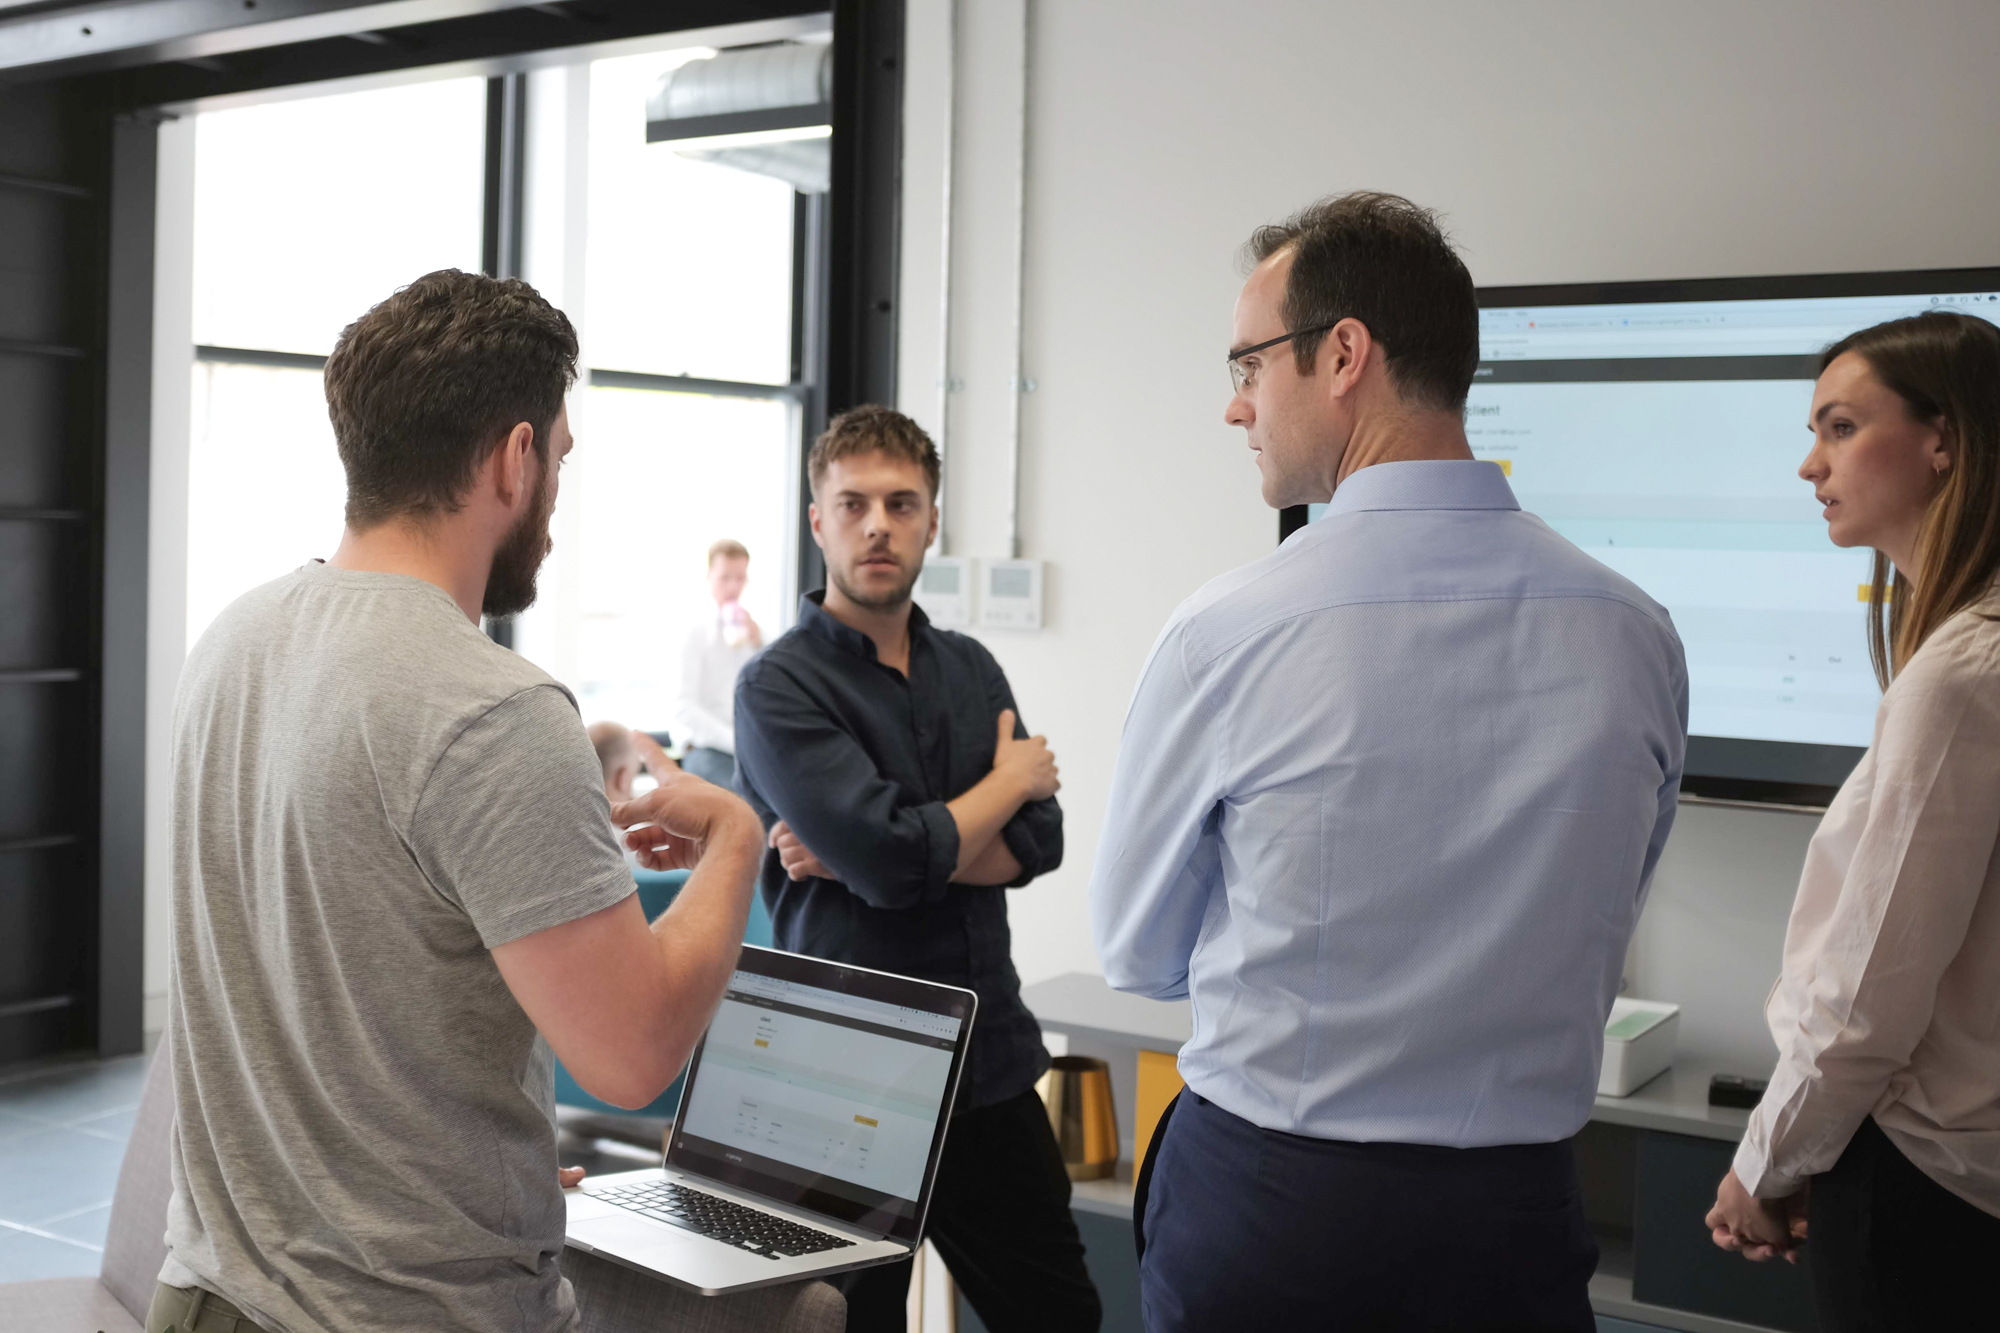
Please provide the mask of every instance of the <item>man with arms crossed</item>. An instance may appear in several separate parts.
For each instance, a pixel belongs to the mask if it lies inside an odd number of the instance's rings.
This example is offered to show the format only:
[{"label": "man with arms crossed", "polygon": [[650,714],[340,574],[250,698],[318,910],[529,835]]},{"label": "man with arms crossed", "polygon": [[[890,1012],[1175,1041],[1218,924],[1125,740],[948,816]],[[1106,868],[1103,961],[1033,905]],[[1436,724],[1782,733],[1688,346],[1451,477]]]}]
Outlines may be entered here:
[{"label": "man with arms crossed", "polygon": [[1684,749],[1687,681],[1680,643],[1663,609],[1520,509],[1499,466],[1472,460],[1461,417],[1480,351],[1473,281],[1430,214],[1395,196],[1363,194],[1324,201],[1252,237],[1252,271],[1236,306],[1229,423],[1246,429],[1272,507],[1325,501],[1330,510],[1270,556],[1214,581],[1177,609],[1155,647],[1128,716],[1091,889],[1094,933],[1111,984],[1150,997],[1192,999],[1195,1035],[1179,1056],[1186,1086],[1156,1141],[1140,1285],[1147,1328],[1594,1328],[1585,1287],[1597,1257],[1580,1208],[1568,1141],[1591,1111],[1605,1021],[1645,890],[1674,815]]},{"label": "man with arms crossed", "polygon": [[[564,403],[578,348],[569,321],[526,285],[444,270],[419,279],[348,326],[325,368],[325,388],[348,487],[345,533],[335,554],[244,595],[222,614],[189,655],[176,704],[173,802],[174,980],[169,1019],[177,1108],[165,1263],[148,1330],[440,1331],[554,1333],[577,1326],[574,1295],[558,1269],[566,1213],[558,1184],[550,1047],[592,1094],[625,1106],[646,1104],[672,1081],[705,1027],[736,961],[763,836],[754,815],[735,795],[677,773],[644,799],[611,810],[573,698],[549,676],[479,632],[480,614],[509,615],[532,602],[569,435]],[[695,867],[675,906],[648,930],[611,821],[655,823],[628,836],[657,860]]]},{"label": "man with arms crossed", "polygon": [[[992,1331],[1096,1329],[1101,1314],[1069,1205],[1069,1178],[1034,1084],[1048,1064],[1038,1025],[1022,1003],[1011,955],[1005,893],[1058,866],[1063,848],[1057,772],[1047,744],[1020,726],[1008,682],[990,653],[972,638],[933,628],[910,598],[937,527],[938,454],[917,423],[883,407],[861,407],[835,418],[810,453],[811,529],[825,556],[829,587],[802,600],[798,623],[745,668],[738,682],[735,713],[739,786],[772,829],[762,885],[780,948],[974,989],[979,1009],[929,1213],[928,1234],[982,1321]],[[909,1263],[861,1270],[846,1281],[850,1331],[902,1329]]]}]

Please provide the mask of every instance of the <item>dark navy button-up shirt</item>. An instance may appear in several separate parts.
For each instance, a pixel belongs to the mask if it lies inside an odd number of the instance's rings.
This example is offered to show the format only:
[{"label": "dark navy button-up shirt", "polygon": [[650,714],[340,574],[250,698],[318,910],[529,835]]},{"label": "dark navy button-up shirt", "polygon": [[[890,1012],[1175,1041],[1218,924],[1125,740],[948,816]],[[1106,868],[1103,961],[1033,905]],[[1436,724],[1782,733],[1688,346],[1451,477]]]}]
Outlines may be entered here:
[{"label": "dark navy button-up shirt", "polygon": [[[1038,1026],[1021,1001],[1003,889],[951,883],[959,854],[958,828],[946,805],[988,776],[994,762],[998,714],[1016,706],[1003,672],[988,650],[973,638],[932,627],[919,608],[911,608],[909,676],[879,662],[873,640],[825,613],[816,592],[802,600],[798,623],[742,669],[735,695],[737,784],[768,827],[781,819],[837,878],[790,881],[775,851],[766,852],[761,884],[781,949],[973,989],[980,1002],[957,1107],[961,1111],[996,1104],[1029,1089],[1049,1064]],[[1023,869],[1013,888],[1059,866],[1062,854],[1062,815],[1053,798],[1024,805],[1000,835]]]}]

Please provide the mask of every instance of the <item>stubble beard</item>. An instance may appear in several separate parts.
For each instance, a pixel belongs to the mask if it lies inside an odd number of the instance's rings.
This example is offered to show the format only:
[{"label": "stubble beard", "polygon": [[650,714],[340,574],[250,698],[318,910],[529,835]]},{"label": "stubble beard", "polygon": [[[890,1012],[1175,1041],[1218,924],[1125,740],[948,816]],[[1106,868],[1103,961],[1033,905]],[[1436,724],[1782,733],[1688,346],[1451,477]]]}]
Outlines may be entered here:
[{"label": "stubble beard", "polygon": [[495,553],[482,602],[482,611],[488,618],[502,618],[524,611],[536,601],[538,574],[552,548],[550,529],[554,504],[551,472],[545,469],[533,508],[526,512]]},{"label": "stubble beard", "polygon": [[833,584],[849,602],[878,611],[891,611],[911,600],[916,583],[921,571],[912,572],[900,586],[886,593],[865,593],[850,582],[845,573],[829,568],[829,577]]}]

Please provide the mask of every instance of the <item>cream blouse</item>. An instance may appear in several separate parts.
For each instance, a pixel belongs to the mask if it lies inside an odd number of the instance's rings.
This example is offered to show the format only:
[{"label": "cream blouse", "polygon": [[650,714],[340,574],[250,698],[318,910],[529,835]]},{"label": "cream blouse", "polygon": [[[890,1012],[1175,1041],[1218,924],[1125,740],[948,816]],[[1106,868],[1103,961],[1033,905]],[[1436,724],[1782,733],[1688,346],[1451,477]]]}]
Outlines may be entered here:
[{"label": "cream blouse", "polygon": [[1896,1147],[1932,1180],[1989,1213],[2000,1215],[2000,834],[2000,583],[1977,603],[1948,620],[1897,674],[1878,707],[1872,745],[1833,801],[1810,845],[1787,932],[1780,977],[1767,1002],[1766,1017],[1781,1056],[1768,1090],[1752,1116],[1734,1164],[1739,1180],[1757,1197],[1782,1197],[1833,1166],[1863,1119],[1871,1113]]}]

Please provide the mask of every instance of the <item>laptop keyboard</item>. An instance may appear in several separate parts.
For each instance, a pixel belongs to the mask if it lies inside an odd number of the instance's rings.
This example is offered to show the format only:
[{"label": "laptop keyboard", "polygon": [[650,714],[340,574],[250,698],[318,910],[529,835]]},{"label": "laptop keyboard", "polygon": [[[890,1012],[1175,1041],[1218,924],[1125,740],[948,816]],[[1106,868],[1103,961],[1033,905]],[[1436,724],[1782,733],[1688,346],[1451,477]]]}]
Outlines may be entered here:
[{"label": "laptop keyboard", "polygon": [[853,1241],[671,1182],[658,1181],[620,1185],[590,1192],[593,1196],[615,1205],[774,1260],[822,1252],[853,1245]]}]

